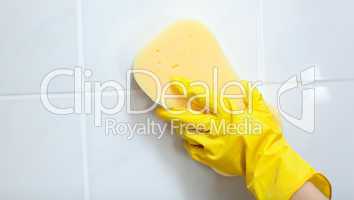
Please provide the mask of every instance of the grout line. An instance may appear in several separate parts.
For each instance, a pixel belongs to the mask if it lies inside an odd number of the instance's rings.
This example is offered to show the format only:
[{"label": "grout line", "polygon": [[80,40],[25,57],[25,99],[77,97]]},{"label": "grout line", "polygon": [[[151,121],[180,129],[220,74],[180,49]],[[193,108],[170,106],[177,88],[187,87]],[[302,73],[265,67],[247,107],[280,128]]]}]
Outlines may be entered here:
[{"label": "grout line", "polygon": [[[19,94],[13,93],[9,93],[7,94],[0,94],[0,101],[3,100],[15,100],[34,99],[40,99],[41,93],[17,93]],[[320,79],[316,80],[311,84],[332,83],[333,83],[354,82],[354,78],[342,78],[337,79]],[[51,92],[47,94],[44,95],[48,95],[51,98],[69,98],[73,97],[75,93],[73,92]],[[254,80],[250,80],[251,82],[254,81],[260,81],[265,84],[274,85],[282,84],[286,81],[270,81]],[[102,95],[106,97],[117,95],[116,90],[111,90],[113,91],[104,91],[103,90]],[[83,94],[90,94],[92,95],[96,93],[92,92],[86,92]],[[130,91],[141,91],[141,89],[133,89]],[[118,90],[127,92],[129,90],[123,89],[125,90]]]},{"label": "grout line", "polygon": [[[2,93],[4,94],[0,94],[0,98],[3,97],[17,97],[15,96],[19,97],[34,96],[39,96],[42,94],[40,93]],[[74,93],[75,92],[49,92],[48,95],[55,95],[53,96],[57,95],[59,96],[62,95],[70,95]]]},{"label": "grout line", "polygon": [[[48,97],[61,98],[67,98],[74,97],[75,93],[76,92],[52,92],[47,94],[35,93],[26,93],[18,94],[14,93],[4,94],[0,94],[0,100],[5,99],[31,99],[40,98],[41,95],[48,95]],[[116,90],[102,91],[102,95],[105,96],[113,96],[117,94],[117,91],[122,91],[127,92],[130,90],[123,89],[125,90]],[[88,94],[92,95],[96,93],[93,92],[87,92],[83,93],[79,93],[83,96],[84,94]],[[135,92],[138,92],[142,90],[140,89],[132,89],[132,90],[129,91]]]},{"label": "grout line", "polygon": [[[39,99],[41,98],[41,94],[13,94],[9,95],[0,95],[0,101],[3,100],[24,100]],[[49,96],[47,97],[52,98],[69,98],[73,95],[70,93],[52,93],[47,95]]]},{"label": "grout line", "polygon": [[[80,122],[81,144],[82,157],[83,181],[83,196],[84,200],[90,200],[90,184],[89,179],[88,156],[88,148],[87,131],[86,116],[83,112],[81,115],[80,113]],[[81,67],[83,72],[85,72],[84,48],[83,37],[83,21],[82,17],[83,17],[82,9],[83,3],[82,5],[82,0],[77,0],[77,49],[78,63],[79,67]],[[81,80],[81,88],[84,88],[84,82],[85,81]],[[76,98],[77,97],[75,93],[74,98]],[[82,106],[82,100],[80,97],[81,103]]]},{"label": "grout line", "polygon": [[90,186],[89,179],[88,160],[88,148],[87,131],[87,127],[86,116],[83,112],[81,115],[80,113],[80,127],[81,137],[82,145],[81,143],[82,151],[82,163],[83,173],[84,191],[84,200],[90,200]]},{"label": "grout line", "polygon": [[257,54],[258,59],[257,66],[257,73],[258,77],[256,77],[260,80],[264,80],[265,78],[265,62],[264,53],[265,51],[263,29],[263,0],[259,0],[259,12],[257,20],[257,28],[258,26],[257,35],[258,44],[257,46],[257,50],[258,56]]},{"label": "grout line", "polygon": [[[316,80],[312,83],[309,85],[313,84],[330,83],[337,83],[350,82],[354,82],[354,78],[344,78],[342,79],[320,79]],[[261,81],[262,83],[272,85],[272,84],[277,85],[282,84],[286,81]],[[299,83],[300,83],[300,81],[296,81]]]},{"label": "grout line", "polygon": [[10,95],[0,95],[0,100],[15,100],[24,99],[22,100],[29,99],[40,99],[40,95],[36,94],[19,94],[17,95],[14,94]]}]

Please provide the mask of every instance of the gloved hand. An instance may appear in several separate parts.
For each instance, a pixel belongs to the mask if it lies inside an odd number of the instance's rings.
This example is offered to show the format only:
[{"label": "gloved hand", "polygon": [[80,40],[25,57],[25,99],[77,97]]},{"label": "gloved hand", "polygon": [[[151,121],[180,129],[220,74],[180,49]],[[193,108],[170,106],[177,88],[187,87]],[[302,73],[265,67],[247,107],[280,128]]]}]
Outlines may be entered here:
[{"label": "gloved hand", "polygon": [[[156,110],[157,115],[164,119],[173,123],[184,139],[184,144],[185,148],[193,159],[210,167],[219,173],[225,175],[244,176],[248,188],[254,195],[257,199],[266,200],[279,200],[290,199],[293,194],[307,181],[311,182],[326,196],[330,199],[331,193],[331,187],[329,182],[324,176],[317,172],[291,148],[283,136],[280,124],[258,90],[254,88],[246,81],[242,81],[240,85],[244,95],[242,99],[243,105],[239,105],[228,98],[214,100],[215,95],[220,98],[219,94],[209,94],[210,98],[199,98],[201,92],[200,88],[192,87],[188,81],[179,78],[179,80],[186,88],[188,98],[193,100],[193,107],[202,108],[207,105],[210,111],[198,112],[188,109],[180,110],[166,109],[161,107]],[[176,87],[177,91],[182,94],[183,90],[179,87]],[[234,113],[242,107],[241,112]]]}]

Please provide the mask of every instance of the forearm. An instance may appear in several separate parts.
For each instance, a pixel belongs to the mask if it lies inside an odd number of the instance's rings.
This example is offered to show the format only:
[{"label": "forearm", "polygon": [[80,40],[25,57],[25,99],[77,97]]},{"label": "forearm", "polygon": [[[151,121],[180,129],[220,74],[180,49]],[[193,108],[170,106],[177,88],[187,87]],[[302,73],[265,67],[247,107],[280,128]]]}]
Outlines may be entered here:
[{"label": "forearm", "polygon": [[292,200],[327,200],[329,199],[325,197],[311,182],[307,182],[295,193],[291,199]]}]

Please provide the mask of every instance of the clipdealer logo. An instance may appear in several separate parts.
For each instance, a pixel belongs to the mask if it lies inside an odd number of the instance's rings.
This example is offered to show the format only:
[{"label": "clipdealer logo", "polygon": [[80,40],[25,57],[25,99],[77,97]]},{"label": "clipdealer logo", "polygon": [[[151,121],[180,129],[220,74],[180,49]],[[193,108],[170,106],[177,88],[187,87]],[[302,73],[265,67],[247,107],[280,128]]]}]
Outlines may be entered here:
[{"label": "clipdealer logo", "polygon": [[[315,129],[315,88],[311,86],[315,81],[315,66],[311,66],[304,70],[298,75],[293,75],[286,81],[281,85],[277,92],[277,104],[278,110],[282,117],[290,123],[296,127],[299,128],[308,133],[313,133]],[[283,109],[282,104],[281,97],[285,94],[295,89],[301,90],[301,114],[298,118],[288,113]]]},{"label": "clipdealer logo", "polygon": [[[96,127],[106,126],[113,127],[121,122],[113,123],[112,119],[108,119],[103,123],[102,118],[103,114],[114,115],[125,109],[128,114],[142,114],[147,113],[155,109],[158,103],[163,104],[165,99],[173,97],[175,95],[165,94],[167,88],[176,83],[175,80],[168,84],[162,85],[156,75],[149,71],[143,70],[127,70],[125,88],[122,84],[116,81],[110,80],[102,82],[96,81],[88,81],[87,79],[91,78],[93,74],[91,70],[87,69],[83,70],[80,66],[74,68],[59,68],[47,74],[42,81],[41,86],[41,100],[42,104],[49,112],[60,115],[74,114],[93,114]],[[315,126],[315,89],[310,85],[315,82],[315,66],[311,66],[303,71],[298,75],[291,76],[288,80],[281,84],[277,92],[277,109],[281,116],[293,125],[309,133],[313,133]],[[141,73],[151,78],[156,83],[158,101],[155,101],[150,107],[140,110],[136,110],[132,109],[131,100],[131,78],[133,73]],[[51,103],[48,94],[48,88],[52,80],[62,76],[66,76],[73,77],[74,81],[74,106],[65,108],[59,107]],[[300,89],[302,96],[301,100],[302,110],[300,117],[296,117],[285,111],[282,106],[282,96],[294,89]],[[239,81],[229,82],[222,86],[221,91],[222,98],[226,97],[240,99],[244,98],[244,94],[230,95],[226,95],[226,90],[231,87],[239,87],[242,93],[244,89]],[[110,107],[105,106],[102,99],[103,93],[108,90],[116,94],[116,104]],[[205,87],[205,91],[210,91],[209,85],[201,81],[197,81],[192,84]],[[213,81],[218,82],[218,72],[216,67],[212,74]],[[251,91],[257,86],[262,85],[262,82],[258,81],[250,85]],[[181,95],[176,95],[176,98],[181,98]],[[221,108],[228,111],[228,108]],[[179,86],[184,86],[180,82]],[[247,112],[253,112],[252,109]],[[236,113],[232,110],[232,114]]]}]

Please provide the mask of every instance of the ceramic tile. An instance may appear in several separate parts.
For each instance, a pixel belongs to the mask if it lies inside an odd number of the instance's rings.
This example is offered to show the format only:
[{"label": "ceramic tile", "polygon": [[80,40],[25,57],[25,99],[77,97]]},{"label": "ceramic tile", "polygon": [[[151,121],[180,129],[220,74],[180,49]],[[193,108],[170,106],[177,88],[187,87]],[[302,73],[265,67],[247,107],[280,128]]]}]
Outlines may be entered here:
[{"label": "ceramic tile", "polygon": [[236,72],[244,79],[257,79],[258,52],[257,31],[257,20],[259,8],[258,1],[254,0],[248,1],[234,1],[230,0],[214,1],[189,1],[185,0],[173,1],[158,0],[148,1],[141,1],[134,0],[130,1],[84,1],[83,8],[85,55],[85,62],[88,68],[92,68],[94,78],[101,80],[116,80],[125,84],[125,76],[128,69],[130,69],[134,58],[138,51],[158,33],[168,25],[179,19],[195,19],[207,25],[216,36],[220,43],[226,55],[234,67]]},{"label": "ceramic tile", "polygon": [[[0,109],[3,113],[0,117],[1,122],[0,147],[0,157],[1,161],[0,172],[0,199],[31,199],[35,200],[40,199],[44,200],[55,199],[83,199],[83,176],[80,128],[80,121],[77,115],[56,115],[49,112],[43,107],[38,98],[31,98],[21,100],[0,100]],[[61,98],[59,99],[51,99],[52,103],[60,107],[67,107],[72,105],[72,99]]]},{"label": "ceramic tile", "polygon": [[303,0],[297,1],[293,0],[289,1],[280,1],[272,0],[263,2],[263,23],[265,63],[265,79],[269,81],[282,81],[286,80],[293,75],[312,65],[317,65],[317,71],[316,79],[329,79],[333,80],[342,79],[354,79],[354,70],[350,66],[354,63],[351,52],[354,50],[354,40],[352,36],[354,32],[354,23],[352,19],[354,15],[351,9],[354,4],[352,1],[343,1],[339,2],[329,1],[309,1]]},{"label": "ceramic tile", "polygon": [[[88,158],[91,199],[133,199],[150,198],[161,199],[165,198],[172,199],[233,199],[236,197],[242,199],[252,199],[246,189],[242,178],[229,178],[220,176],[211,170],[191,160],[184,150],[180,139],[170,133],[170,129],[157,119],[151,113],[141,114],[129,114],[125,109],[113,115],[103,115],[102,121],[110,120],[109,126],[95,127],[93,114],[88,117]],[[151,102],[146,99],[139,91],[131,93],[135,103],[132,105],[144,105],[145,108],[149,107]],[[116,105],[118,96],[104,96],[104,106],[111,107]],[[152,123],[158,124],[162,130],[166,126],[165,131],[159,131],[156,125],[152,125]],[[148,128],[142,131],[142,127]]]},{"label": "ceramic tile", "polygon": [[[0,94],[37,93],[40,91],[40,83],[47,73],[57,68],[71,68],[77,64],[77,43],[76,4],[69,0],[59,1],[55,2],[43,0],[35,0],[23,1],[16,0],[12,1],[4,2],[0,8],[0,24],[2,28],[0,35],[0,53],[1,57],[0,62],[0,67],[1,71],[0,78]],[[50,91],[55,92],[71,91],[73,88],[73,83],[71,78],[62,76],[54,80],[50,87]]]}]

